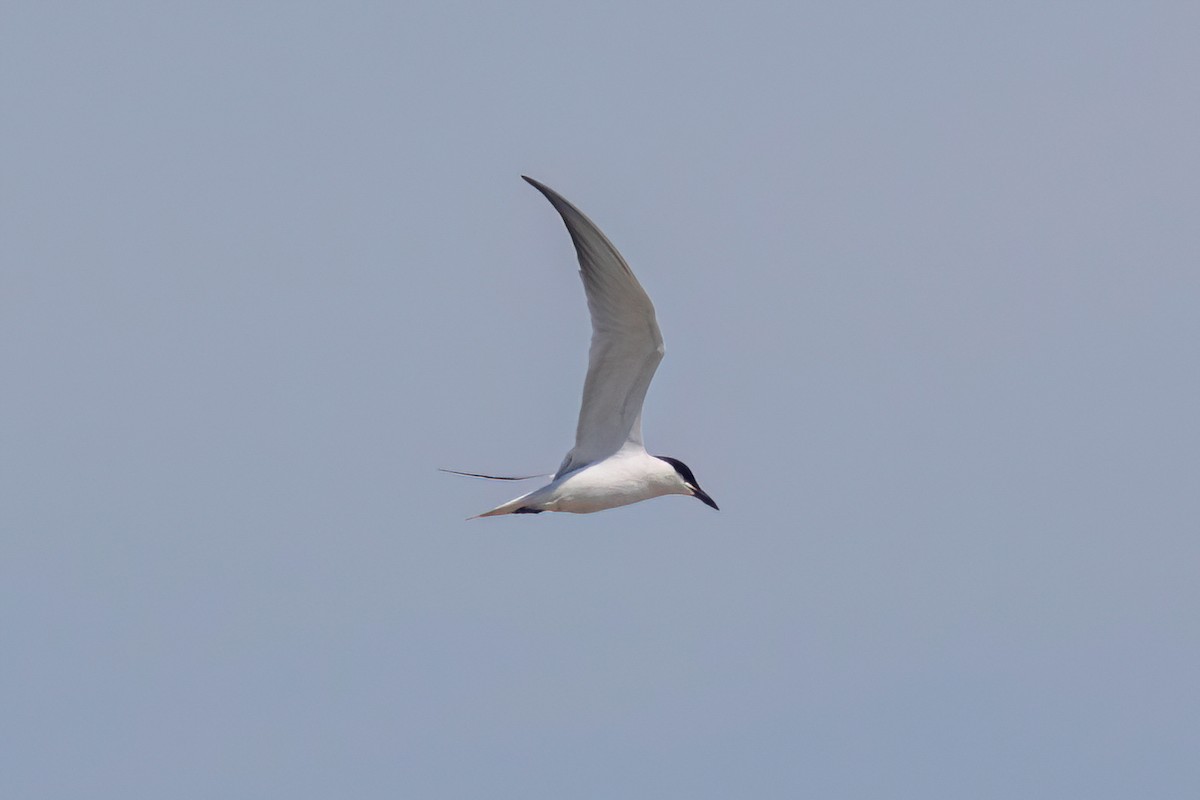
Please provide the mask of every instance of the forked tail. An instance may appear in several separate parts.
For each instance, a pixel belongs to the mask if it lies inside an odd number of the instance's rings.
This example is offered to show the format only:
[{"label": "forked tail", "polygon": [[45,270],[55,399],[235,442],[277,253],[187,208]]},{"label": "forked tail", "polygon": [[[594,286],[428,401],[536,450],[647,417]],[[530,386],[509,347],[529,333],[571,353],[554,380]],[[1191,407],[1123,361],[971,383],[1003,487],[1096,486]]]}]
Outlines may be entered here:
[{"label": "forked tail", "polygon": [[[530,492],[483,513],[468,518],[467,520],[508,514],[539,513],[544,509],[536,509],[524,506],[524,501],[534,492]],[[452,474],[498,481],[519,481],[542,477],[549,477],[548,473],[536,475],[518,476],[497,476],[439,468],[440,471]]]},{"label": "forked tail", "polygon": [[[543,509],[536,509],[524,506],[523,502],[534,492],[529,492],[489,511],[468,518],[468,520],[491,516],[528,513],[532,514],[541,513]],[[439,468],[440,471],[452,474],[498,481],[519,481],[542,477],[549,477],[550,473],[522,476],[498,476]]]}]

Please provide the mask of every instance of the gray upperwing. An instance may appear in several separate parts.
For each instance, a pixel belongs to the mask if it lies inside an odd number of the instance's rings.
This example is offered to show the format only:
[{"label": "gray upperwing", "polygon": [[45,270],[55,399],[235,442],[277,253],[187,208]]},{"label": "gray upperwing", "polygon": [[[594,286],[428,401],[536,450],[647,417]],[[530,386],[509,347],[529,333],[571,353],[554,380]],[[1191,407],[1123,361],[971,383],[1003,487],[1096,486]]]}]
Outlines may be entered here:
[{"label": "gray upperwing", "polygon": [[592,322],[593,332],[575,443],[555,477],[613,454],[627,443],[642,444],[641,411],[646,392],[664,352],[663,341],[650,299],[619,252],[590,219],[555,191],[533,179],[522,176],[546,197],[560,214],[575,245]]}]

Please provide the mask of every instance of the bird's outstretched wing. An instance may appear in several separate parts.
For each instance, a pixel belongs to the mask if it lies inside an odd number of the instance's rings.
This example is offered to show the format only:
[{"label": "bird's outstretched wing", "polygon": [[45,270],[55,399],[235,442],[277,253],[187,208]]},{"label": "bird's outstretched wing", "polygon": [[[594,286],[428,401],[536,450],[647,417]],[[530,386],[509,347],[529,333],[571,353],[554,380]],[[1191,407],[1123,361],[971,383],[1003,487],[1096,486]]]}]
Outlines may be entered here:
[{"label": "bird's outstretched wing", "polygon": [[533,179],[522,176],[548,199],[562,217],[576,249],[593,329],[588,366],[574,447],[567,455],[556,477],[612,455],[628,443],[642,446],[641,411],[647,390],[664,352],[663,342],[651,301],[620,254],[593,222],[555,191]]}]

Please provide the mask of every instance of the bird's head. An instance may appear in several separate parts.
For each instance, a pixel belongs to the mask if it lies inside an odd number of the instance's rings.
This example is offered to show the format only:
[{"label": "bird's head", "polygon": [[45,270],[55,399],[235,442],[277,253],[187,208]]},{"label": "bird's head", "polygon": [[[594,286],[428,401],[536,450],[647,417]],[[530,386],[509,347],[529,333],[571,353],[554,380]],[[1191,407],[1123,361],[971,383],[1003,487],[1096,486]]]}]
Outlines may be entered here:
[{"label": "bird's head", "polygon": [[655,456],[660,460],[667,463],[673,468],[682,487],[679,493],[695,497],[714,509],[719,510],[718,506],[708,494],[700,488],[691,469],[681,461],[675,458],[666,456]]}]

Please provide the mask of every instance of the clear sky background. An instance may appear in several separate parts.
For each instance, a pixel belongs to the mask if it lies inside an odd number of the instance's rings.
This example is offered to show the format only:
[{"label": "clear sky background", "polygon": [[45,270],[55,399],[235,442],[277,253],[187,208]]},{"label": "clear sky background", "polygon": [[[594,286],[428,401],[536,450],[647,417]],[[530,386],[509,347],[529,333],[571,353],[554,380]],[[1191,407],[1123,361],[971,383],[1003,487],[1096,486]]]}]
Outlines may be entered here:
[{"label": "clear sky background", "polygon": [[[1196,798],[1200,777],[1200,4],[1180,3],[241,3],[8,3],[0,30],[0,795],[6,798]],[[590,516],[546,515],[463,521],[521,490],[438,473],[436,467],[519,473],[553,471],[572,442],[590,329],[570,241],[556,213],[519,174],[546,181],[589,214],[624,253],[655,302],[668,348],[643,416],[650,451],[683,458],[723,510],[677,496]]]}]

